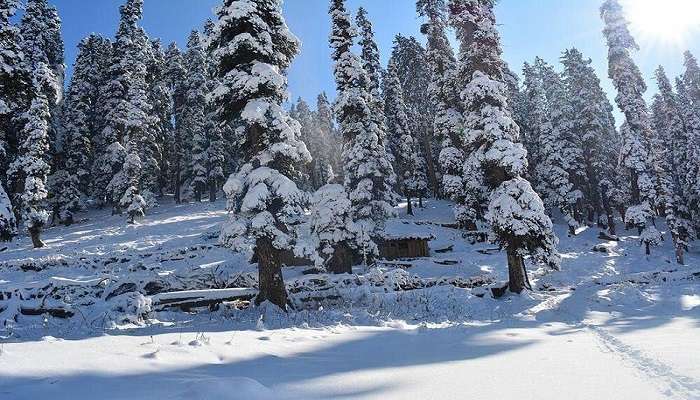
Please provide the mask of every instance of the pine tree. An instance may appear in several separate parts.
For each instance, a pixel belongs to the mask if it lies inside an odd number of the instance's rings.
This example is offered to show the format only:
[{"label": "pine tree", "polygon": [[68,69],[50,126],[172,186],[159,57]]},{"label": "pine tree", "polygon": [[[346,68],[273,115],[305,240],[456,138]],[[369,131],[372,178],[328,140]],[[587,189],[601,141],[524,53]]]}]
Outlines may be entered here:
[{"label": "pine tree", "polygon": [[[206,123],[205,132],[207,133],[208,141],[207,155],[208,161],[207,165],[209,194],[209,201],[212,202],[216,201],[218,192],[223,184],[225,176],[224,170],[226,161],[225,156],[225,143],[223,135],[223,130],[217,115],[216,105],[207,97],[205,113],[206,113]],[[214,24],[212,20],[208,20],[205,25],[204,32],[206,38],[207,86],[207,93],[211,93],[219,85],[218,70],[215,60],[212,53],[212,47],[208,45],[214,32]]]},{"label": "pine tree", "polygon": [[560,77],[553,68],[538,57],[534,64],[546,99],[547,115],[541,130],[538,134],[538,145],[541,158],[536,170],[539,184],[538,191],[542,195],[545,205],[551,208],[558,208],[562,213],[569,227],[569,234],[573,236],[582,221],[580,213],[580,204],[583,194],[580,188],[580,182],[585,176],[582,170],[583,162],[578,145],[574,140],[572,125],[573,112],[569,104],[565,87]]},{"label": "pine tree", "polygon": [[352,53],[353,40],[356,34],[346,10],[344,0],[331,0],[330,11],[332,23],[332,31],[330,39],[338,96],[335,106],[336,114],[344,140],[343,162],[344,178],[344,185],[352,204],[352,218],[355,223],[353,229],[356,236],[352,244],[353,250],[360,253],[366,258],[372,258],[378,255],[377,240],[381,237],[385,220],[395,214],[392,205],[397,197],[392,189],[395,182],[395,176],[392,166],[388,160],[382,139],[383,133],[374,120],[371,106],[373,98],[369,90],[369,80],[362,66],[359,57]]},{"label": "pine tree", "polygon": [[312,161],[299,166],[301,174],[298,185],[302,189],[306,191],[313,191],[323,185],[316,182],[313,175],[314,166],[319,149],[315,145],[313,121],[313,114],[308,104],[300,97],[290,110],[290,117],[300,123],[300,134],[299,138],[304,142],[312,157]]},{"label": "pine tree", "polygon": [[[417,0],[417,13],[427,20],[422,26],[420,31],[427,36],[426,58],[431,79],[428,89],[431,105],[434,111],[433,130],[435,138],[440,142],[438,159],[442,177],[441,188],[443,194],[447,196],[457,204],[464,204],[464,185],[461,178],[464,159],[464,155],[459,149],[463,148],[464,137],[462,128],[459,93],[456,84],[456,60],[447,35],[446,6],[444,0]],[[464,213],[457,208],[455,214],[458,220],[463,224],[467,222],[462,220]]]},{"label": "pine tree", "polygon": [[346,273],[352,273],[353,255],[351,248],[355,235],[352,229],[353,224],[352,217],[352,204],[343,186],[338,184],[329,184],[320,188],[313,196],[310,223],[312,236],[316,242],[317,253],[316,265],[329,272],[337,274]]},{"label": "pine tree", "polygon": [[649,143],[652,133],[651,123],[646,103],[643,97],[646,87],[641,73],[631,57],[631,51],[638,49],[638,45],[630,33],[622,9],[617,0],[607,0],[601,8],[601,16],[605,24],[604,33],[607,39],[609,50],[609,75],[619,93],[616,99],[618,105],[625,115],[625,122],[621,130],[623,144],[621,157],[623,164],[630,172],[630,182],[631,204],[625,215],[626,222],[639,229],[642,242],[646,248],[646,253],[650,254],[650,247],[660,244],[660,234],[653,224],[655,201],[656,197],[653,171],[649,163]]},{"label": "pine tree", "polygon": [[567,97],[572,109],[572,128],[575,136],[580,138],[580,145],[586,174],[584,192],[584,198],[587,202],[588,218],[591,223],[596,215],[599,225],[603,225],[602,218],[605,213],[609,233],[615,234],[615,224],[613,215],[609,207],[604,207],[603,197],[608,195],[602,191],[601,184],[603,180],[612,180],[616,174],[617,155],[619,148],[615,145],[617,134],[613,119],[609,115],[612,108],[601,86],[600,81],[591,65],[592,61],[584,58],[582,53],[574,48],[565,51],[562,57],[562,63],[565,67],[563,74],[567,93]]},{"label": "pine tree", "polygon": [[7,242],[17,235],[17,224],[10,199],[3,187],[2,183],[0,183],[0,242]]},{"label": "pine tree", "polygon": [[151,55],[147,64],[148,100],[152,107],[152,113],[154,126],[152,127],[155,140],[152,146],[157,159],[159,175],[155,185],[159,191],[155,195],[161,198],[169,184],[171,147],[173,140],[173,128],[171,106],[171,100],[166,77],[166,65],[165,54],[160,40],[151,40]]},{"label": "pine tree", "polygon": [[684,264],[684,252],[688,250],[689,238],[693,235],[690,212],[687,206],[689,202],[686,189],[683,181],[688,174],[687,168],[691,165],[687,152],[689,140],[680,110],[677,96],[673,91],[673,87],[663,68],[659,67],[656,72],[656,77],[659,88],[659,94],[655,97],[652,105],[654,126],[654,135],[652,139],[652,147],[654,158],[653,162],[659,198],[658,202],[662,208],[676,251],[676,259],[679,264]]},{"label": "pine tree", "polygon": [[425,174],[425,163],[420,156],[418,145],[411,133],[405,104],[403,100],[403,93],[398,76],[396,65],[390,60],[385,80],[384,88],[385,94],[385,111],[390,142],[394,142],[397,150],[396,157],[397,173],[399,177],[399,185],[404,195],[407,199],[407,211],[409,215],[413,215],[412,198],[422,198],[427,190],[427,178]]},{"label": "pine tree", "polygon": [[434,137],[433,127],[435,115],[430,95],[426,90],[431,82],[430,71],[426,51],[416,38],[397,35],[394,41],[394,46],[391,57],[396,64],[399,78],[403,89],[404,101],[406,102],[408,114],[415,137],[420,145],[422,156],[426,161],[429,184],[434,196],[439,196],[441,187],[441,180],[436,167],[439,163],[439,158],[441,147],[440,140]]},{"label": "pine tree", "polygon": [[186,93],[182,113],[183,133],[187,136],[183,141],[187,149],[188,163],[185,175],[189,178],[191,190],[194,194],[195,200],[200,202],[208,184],[208,158],[207,151],[209,146],[205,130],[206,124],[206,100],[207,68],[205,52],[202,46],[199,32],[193,31],[189,37],[184,61],[187,68],[187,77],[184,84]]},{"label": "pine tree", "polygon": [[[26,102],[25,95],[31,82],[28,72],[23,63],[24,57],[21,46],[22,41],[19,29],[11,21],[19,4],[19,0],[0,0],[0,170],[6,171],[9,164],[16,156],[19,137],[18,115],[26,109]],[[1,176],[0,183],[5,181],[4,176]]]},{"label": "pine tree", "polygon": [[360,36],[359,44],[361,48],[361,55],[362,65],[366,73],[369,80],[369,91],[377,100],[380,96],[380,90],[382,70],[379,52],[375,39],[374,29],[371,22],[368,17],[368,13],[364,8],[360,7],[357,12],[356,20]]},{"label": "pine tree", "polygon": [[335,181],[338,182],[343,182],[342,157],[342,140],[337,133],[333,108],[324,92],[317,96],[316,111],[316,126],[319,135],[324,144],[325,150],[317,162],[321,164],[322,176],[319,180],[325,182]]},{"label": "pine tree", "polygon": [[179,204],[182,200],[181,195],[183,183],[183,170],[187,163],[186,159],[187,153],[187,149],[184,141],[187,137],[183,121],[183,111],[186,98],[186,88],[184,84],[186,75],[186,71],[182,54],[175,43],[171,43],[166,52],[165,58],[166,62],[165,79],[170,96],[172,100],[170,107],[170,111],[174,125],[173,129],[172,142],[170,148],[169,161],[172,177],[172,188],[174,192],[175,202]]},{"label": "pine tree", "polygon": [[504,77],[499,35],[496,29],[493,0],[455,0],[450,4],[451,20],[460,33],[470,32],[469,36],[457,34],[462,41],[461,64],[468,65],[473,74],[463,93],[465,115],[464,117],[469,149],[467,163],[471,165],[470,170],[479,172],[482,176],[480,191],[486,194],[489,200],[486,218],[491,227],[491,239],[507,249],[509,268],[509,290],[519,293],[528,286],[524,260],[525,254],[532,254],[537,261],[545,262],[552,267],[558,267],[559,259],[556,247],[558,241],[552,230],[552,223],[545,213],[543,204],[527,180],[521,177],[527,170],[527,153],[519,141],[519,128],[512,119],[507,104],[507,87],[503,81]]},{"label": "pine tree", "polygon": [[287,296],[281,270],[283,252],[292,248],[295,240],[293,221],[301,214],[305,196],[292,181],[296,175],[295,164],[310,160],[310,155],[299,138],[299,124],[291,119],[281,105],[287,98],[285,72],[299,49],[299,40],[289,32],[282,13],[281,0],[261,0],[253,2],[242,0],[227,0],[217,11],[219,19],[212,40],[218,61],[221,84],[214,92],[213,98],[221,111],[222,120],[231,123],[236,121],[244,164],[237,173],[231,176],[225,186],[233,216],[222,232],[222,238],[227,245],[239,250],[252,250],[258,263],[259,277],[259,293],[256,299],[257,304],[268,301],[282,308],[286,308]]},{"label": "pine tree", "polygon": [[97,106],[99,91],[102,84],[101,78],[100,59],[106,39],[96,35],[91,35],[81,41],[78,47],[79,52],[77,57],[71,82],[63,105],[62,120],[63,143],[62,148],[62,162],[52,177],[50,188],[53,193],[54,206],[61,221],[69,226],[73,221],[73,213],[83,206],[83,201],[88,195],[91,176],[92,163],[94,159],[92,138],[99,129],[99,119]]},{"label": "pine tree", "polygon": [[[692,102],[684,79],[677,78],[676,83],[678,108],[684,125],[687,142],[683,148],[686,154],[684,158],[688,164],[681,173],[685,173],[685,176],[680,177],[681,187],[684,188],[687,198],[687,205],[693,221],[699,221],[700,215],[700,114],[696,113]],[[695,222],[694,226],[697,233],[700,226]]]},{"label": "pine tree", "polygon": [[126,210],[128,217],[128,223],[132,224],[145,216],[146,202],[139,192],[139,184],[142,167],[138,153],[135,148],[135,142],[131,141],[127,146],[127,155],[122,170],[115,177],[110,184],[118,187],[113,192],[115,193],[124,193],[122,197],[119,199],[120,207]]}]

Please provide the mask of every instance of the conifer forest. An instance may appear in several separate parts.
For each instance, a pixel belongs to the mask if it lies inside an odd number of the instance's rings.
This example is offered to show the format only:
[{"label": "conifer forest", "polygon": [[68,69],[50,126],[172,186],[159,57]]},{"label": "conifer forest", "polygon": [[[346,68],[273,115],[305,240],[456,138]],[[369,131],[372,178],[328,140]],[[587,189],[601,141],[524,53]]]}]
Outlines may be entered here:
[{"label": "conifer forest", "polygon": [[[0,0],[0,400],[197,399],[533,399],[700,400],[700,53],[700,5],[693,0],[516,0],[200,0]],[[586,8],[595,32],[571,33],[569,47],[553,36],[543,41],[532,32],[559,29],[556,9]],[[170,6],[210,14],[199,25],[183,27],[157,15]],[[113,34],[89,33],[89,6],[101,10],[114,24]],[[540,27],[524,13],[515,25],[500,18],[526,8],[553,21]],[[164,41],[149,31],[161,27],[186,33],[180,42]],[[294,33],[302,25],[328,28],[323,36]],[[655,60],[649,37],[670,42]],[[395,18],[416,31],[391,32]],[[524,64],[511,64],[513,53],[528,55]],[[325,77],[307,65],[321,65]]]}]

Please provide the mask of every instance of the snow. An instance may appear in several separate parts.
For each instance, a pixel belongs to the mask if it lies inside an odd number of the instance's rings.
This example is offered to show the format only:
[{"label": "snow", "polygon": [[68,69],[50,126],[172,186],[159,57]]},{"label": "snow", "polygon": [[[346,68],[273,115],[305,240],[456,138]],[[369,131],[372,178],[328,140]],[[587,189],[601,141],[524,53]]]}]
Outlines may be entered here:
[{"label": "snow", "polygon": [[[685,266],[676,266],[672,243],[667,238],[652,256],[646,257],[635,230],[619,232],[620,242],[599,240],[596,228],[581,229],[576,237],[567,237],[567,223],[558,219],[553,227],[561,239],[562,271],[530,270],[535,292],[492,299],[481,287],[471,288],[438,283],[482,277],[498,282],[507,278],[505,255],[489,243],[471,243],[453,225],[452,202],[427,200],[424,208],[415,207],[415,216],[406,215],[405,203],[397,209],[398,217],[386,222],[389,233],[432,236],[430,258],[398,261],[377,268],[355,267],[353,275],[301,275],[303,267],[285,268],[284,275],[294,303],[322,292],[308,290],[310,282],[324,280],[347,301],[318,303],[283,314],[270,308],[246,309],[224,306],[216,311],[154,311],[156,303],[184,298],[215,299],[253,294],[248,285],[231,285],[232,276],[255,275],[255,266],[230,251],[216,246],[216,233],[227,220],[225,202],[179,205],[164,201],[138,224],[129,226],[106,210],[77,214],[74,226],[48,228],[44,235],[48,247],[32,251],[29,237],[21,236],[0,253],[0,293],[13,288],[40,288],[48,284],[88,288],[107,276],[120,283],[129,276],[148,277],[151,273],[181,281],[217,274],[218,287],[183,288],[150,296],[133,292],[114,297],[108,304],[134,308],[114,319],[115,325],[85,325],[79,315],[69,322],[47,316],[21,316],[15,324],[0,329],[0,398],[11,400],[46,398],[59,399],[412,399],[486,398],[589,399],[700,399],[700,366],[695,359],[700,350],[700,253],[694,241]],[[97,303],[92,306],[75,306],[88,320],[110,310]],[[408,291],[393,290],[420,280],[439,284]],[[150,320],[119,320],[125,315],[138,316],[151,307]],[[28,273],[16,267],[30,262],[45,267]],[[113,292],[120,285],[111,283],[106,290]],[[657,228],[667,235],[662,219]]]}]

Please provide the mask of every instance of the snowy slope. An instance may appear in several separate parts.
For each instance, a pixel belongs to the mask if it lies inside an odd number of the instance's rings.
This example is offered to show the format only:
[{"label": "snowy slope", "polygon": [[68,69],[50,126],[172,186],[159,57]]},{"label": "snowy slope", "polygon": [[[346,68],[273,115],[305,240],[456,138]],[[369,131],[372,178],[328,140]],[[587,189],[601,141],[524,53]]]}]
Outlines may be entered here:
[{"label": "snowy slope", "polygon": [[[620,243],[597,240],[598,230],[591,228],[567,239],[565,226],[557,225],[564,259],[561,272],[531,271],[536,292],[499,299],[477,296],[478,290],[447,285],[395,292],[386,289],[409,278],[435,281],[486,277],[497,281],[505,278],[505,257],[488,244],[469,244],[458,231],[442,225],[452,221],[449,203],[432,201],[414,217],[402,216],[389,224],[390,231],[432,234],[433,258],[401,262],[405,270],[355,268],[361,282],[383,282],[378,288],[349,286],[339,292],[348,301],[281,315],[271,310],[238,310],[231,307],[192,314],[172,311],[156,312],[146,324],[134,322],[116,327],[86,321],[106,313],[99,304],[75,306],[86,316],[65,320],[42,316],[20,316],[15,324],[0,329],[0,398],[5,399],[376,399],[522,398],[527,399],[700,399],[700,271],[700,254],[694,245],[684,267],[674,265],[669,241],[647,259],[634,236],[622,236]],[[255,268],[216,244],[214,234],[226,217],[222,203],[183,206],[165,205],[149,215],[142,225],[126,226],[122,218],[96,211],[80,217],[87,220],[73,226],[52,228],[45,233],[47,249],[29,250],[29,238],[22,238],[0,254],[0,291],[70,280],[85,282],[110,276],[116,287],[130,277],[166,276],[188,288],[206,272],[231,283],[236,275],[255,275]],[[298,267],[284,271],[290,287],[307,282]],[[39,271],[21,269],[32,262]],[[452,252],[434,253],[451,245]],[[608,252],[592,250],[601,244]]]}]

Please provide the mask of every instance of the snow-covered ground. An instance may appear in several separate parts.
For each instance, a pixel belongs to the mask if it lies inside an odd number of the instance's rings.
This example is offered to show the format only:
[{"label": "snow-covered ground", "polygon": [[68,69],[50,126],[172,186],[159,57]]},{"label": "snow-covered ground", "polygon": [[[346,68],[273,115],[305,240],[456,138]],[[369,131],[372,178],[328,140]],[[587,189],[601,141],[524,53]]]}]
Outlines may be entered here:
[{"label": "snow-covered ground", "polygon": [[[389,265],[367,271],[361,266],[355,269],[358,285],[343,284],[336,292],[343,300],[282,315],[272,310],[239,309],[233,306],[190,313],[151,309],[147,323],[123,323],[124,286],[131,283],[146,303],[154,298],[140,285],[158,276],[170,291],[245,286],[255,275],[255,268],[216,244],[215,234],[226,217],[222,203],[178,206],[167,204],[153,211],[141,225],[127,226],[123,218],[96,210],[80,217],[85,220],[73,226],[51,228],[44,234],[48,247],[30,251],[28,237],[11,244],[0,255],[0,292],[26,294],[50,284],[59,287],[107,281],[85,300],[64,297],[36,303],[68,306],[77,314],[69,319],[21,315],[0,330],[0,399],[432,399],[487,399],[500,398],[549,399],[700,399],[700,253],[695,243],[684,267],[675,265],[669,241],[646,258],[635,237],[623,234],[620,243],[598,240],[598,230],[592,227],[569,239],[564,226],[557,226],[564,260],[561,272],[531,271],[536,292],[494,300],[481,288],[464,287],[470,278],[499,281],[506,278],[505,257],[488,244],[470,244],[459,231],[443,226],[453,221],[448,202],[431,201],[413,217],[390,221],[390,231],[432,234],[432,258],[402,262],[399,271]],[[319,276],[303,276],[300,267],[285,270],[289,287],[300,287]],[[0,299],[0,317],[8,317],[14,302]],[[427,286],[408,291],[393,291],[393,287],[417,282]]]}]

